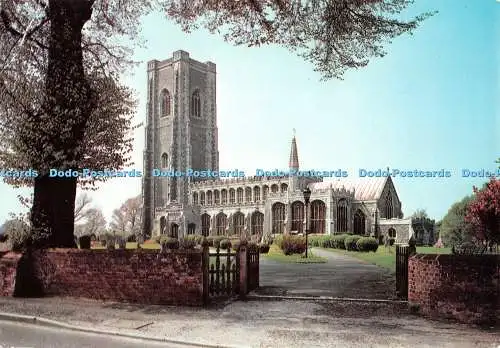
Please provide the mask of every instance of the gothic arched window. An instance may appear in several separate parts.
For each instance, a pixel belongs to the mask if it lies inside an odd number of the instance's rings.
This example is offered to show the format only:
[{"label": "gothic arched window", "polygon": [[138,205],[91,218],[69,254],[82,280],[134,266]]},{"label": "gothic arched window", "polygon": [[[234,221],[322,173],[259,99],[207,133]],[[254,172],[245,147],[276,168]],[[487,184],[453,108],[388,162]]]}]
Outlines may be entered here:
[{"label": "gothic arched window", "polygon": [[256,211],[252,214],[251,221],[251,231],[252,235],[259,235],[259,236],[263,234],[264,214],[260,212]]},{"label": "gothic arched window", "polygon": [[278,234],[279,232],[281,235],[284,231],[284,223],[286,215],[286,208],[284,204],[280,202],[276,202],[272,207],[272,233],[274,234]]},{"label": "gothic arched window", "polygon": [[197,90],[193,92],[191,99],[191,115],[195,117],[201,117],[201,103],[200,94],[198,90]]},{"label": "gothic arched window", "polygon": [[311,203],[310,208],[311,209],[309,214],[310,216],[310,233],[320,234],[321,233],[325,233],[326,217],[326,206],[324,202],[319,200],[316,200]]},{"label": "gothic arched window", "polygon": [[163,153],[161,157],[161,164],[162,168],[168,168],[168,155],[165,153]]},{"label": "gothic arched window", "polygon": [[337,204],[337,232],[347,232],[348,230],[348,207],[347,200],[345,199],[340,199]]},{"label": "gothic arched window", "polygon": [[160,115],[162,116],[166,116],[170,115],[171,105],[171,97],[169,92],[165,89],[163,89],[161,93],[160,100]]},{"label": "gothic arched window", "polygon": [[388,219],[392,219],[393,217],[393,205],[392,196],[389,192],[388,194],[385,201],[385,218]]},{"label": "gothic arched window", "polygon": [[300,202],[301,201],[296,201],[291,205],[292,225],[291,229],[292,231],[296,231],[299,233],[303,233],[304,211],[304,203]]},{"label": "gothic arched window", "polygon": [[366,224],[365,214],[360,210],[358,209],[355,214],[354,217],[354,223],[353,230],[354,234],[359,235],[364,235],[366,232],[365,226]]}]

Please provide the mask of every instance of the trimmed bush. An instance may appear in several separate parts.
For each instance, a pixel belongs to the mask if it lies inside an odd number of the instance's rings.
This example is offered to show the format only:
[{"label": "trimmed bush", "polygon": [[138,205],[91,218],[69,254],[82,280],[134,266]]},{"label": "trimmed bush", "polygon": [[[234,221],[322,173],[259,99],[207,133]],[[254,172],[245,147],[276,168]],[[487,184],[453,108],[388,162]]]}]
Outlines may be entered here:
[{"label": "trimmed bush", "polygon": [[127,238],[127,242],[131,242],[132,243],[137,241],[136,239],[136,235],[134,234],[130,235]]},{"label": "trimmed bush", "polygon": [[331,242],[332,248],[341,249],[345,249],[345,239],[350,235],[346,234],[338,234],[340,235],[336,235],[332,236],[332,240]]},{"label": "trimmed bush", "polygon": [[372,237],[363,237],[359,239],[358,239],[356,243],[356,247],[358,251],[363,252],[367,252],[371,251],[376,252],[378,248],[379,245],[377,239]]},{"label": "trimmed bush", "polygon": [[315,235],[313,236],[309,236],[308,239],[309,246],[313,247],[332,248],[333,248],[333,237],[329,235]]},{"label": "trimmed bush", "polygon": [[85,235],[80,237],[79,236],[78,242],[80,249],[90,249],[91,247],[91,236]]},{"label": "trimmed bush", "polygon": [[208,246],[213,247],[214,245],[214,236],[210,236],[206,237],[206,238],[208,245]]},{"label": "trimmed bush", "polygon": [[230,249],[231,247],[231,241],[228,239],[223,239],[222,241],[221,239],[219,246],[220,244],[220,248],[226,250],[226,249]]},{"label": "trimmed bush", "polygon": [[218,248],[220,248],[220,245],[221,241],[227,239],[226,237],[222,236],[214,236],[213,239],[213,247]]},{"label": "trimmed bush", "polygon": [[209,247],[210,245],[207,238],[203,236],[202,237],[200,240],[199,245],[202,247]]},{"label": "trimmed bush", "polygon": [[273,239],[273,244],[277,245],[280,249],[282,249],[284,236],[280,234],[278,235],[276,235]]},{"label": "trimmed bush", "polygon": [[167,250],[174,250],[179,248],[179,241],[175,238],[170,237],[166,236],[162,236],[165,237],[161,239],[161,244],[160,244],[163,251]]},{"label": "trimmed bush", "polygon": [[283,237],[282,246],[282,250],[285,255],[300,254],[304,253],[306,249],[306,244],[305,237],[287,235]]},{"label": "trimmed bush", "polygon": [[259,249],[260,253],[265,254],[267,254],[268,253],[270,249],[270,245],[266,243],[263,243],[259,245]]},{"label": "trimmed bush", "polygon": [[364,238],[362,236],[352,235],[351,236],[347,236],[344,241],[344,245],[346,250],[349,251],[354,251],[358,250],[357,247],[357,241],[362,238]]},{"label": "trimmed bush", "polygon": [[236,240],[231,242],[232,248],[233,251],[239,252],[242,245],[243,246],[248,246],[248,241],[245,239],[239,239],[241,240]]},{"label": "trimmed bush", "polygon": [[195,248],[197,244],[194,238],[186,238],[190,236],[188,236],[186,237],[181,239],[179,243],[180,248],[188,250],[193,249]]},{"label": "trimmed bush", "polygon": [[262,238],[262,243],[265,244],[269,245],[273,244],[274,239],[272,235],[270,234],[265,234]]}]

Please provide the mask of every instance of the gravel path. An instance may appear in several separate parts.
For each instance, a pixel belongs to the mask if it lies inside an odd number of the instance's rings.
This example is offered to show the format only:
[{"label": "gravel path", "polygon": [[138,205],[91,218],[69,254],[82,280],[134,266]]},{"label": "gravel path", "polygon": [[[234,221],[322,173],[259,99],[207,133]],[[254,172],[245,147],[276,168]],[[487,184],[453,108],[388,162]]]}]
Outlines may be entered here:
[{"label": "gravel path", "polygon": [[328,259],[328,263],[309,264],[281,263],[261,257],[260,262],[260,289],[255,293],[266,295],[315,296],[343,297],[373,299],[395,299],[395,276],[387,270],[374,265],[364,263],[357,259],[337,253],[316,248],[312,250],[314,254]]}]

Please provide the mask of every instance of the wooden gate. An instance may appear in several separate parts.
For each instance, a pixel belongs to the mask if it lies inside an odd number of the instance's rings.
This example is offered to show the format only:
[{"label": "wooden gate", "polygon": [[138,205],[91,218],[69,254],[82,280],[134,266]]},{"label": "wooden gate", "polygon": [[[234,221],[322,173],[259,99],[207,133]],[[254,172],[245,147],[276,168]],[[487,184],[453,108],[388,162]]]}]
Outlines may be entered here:
[{"label": "wooden gate", "polygon": [[397,245],[396,248],[396,293],[399,298],[407,300],[408,298],[408,262],[410,256],[416,253],[416,246],[407,246]]},{"label": "wooden gate", "polygon": [[240,262],[238,253],[230,250],[221,251],[218,247],[214,253],[209,253],[210,264],[208,273],[209,277],[209,283],[208,285],[209,289],[208,294],[211,298],[218,297],[230,297],[239,293],[240,271]]},{"label": "wooden gate", "polygon": [[252,249],[247,251],[247,291],[249,292],[254,290],[259,287],[259,260],[260,254],[258,248],[256,249]]}]

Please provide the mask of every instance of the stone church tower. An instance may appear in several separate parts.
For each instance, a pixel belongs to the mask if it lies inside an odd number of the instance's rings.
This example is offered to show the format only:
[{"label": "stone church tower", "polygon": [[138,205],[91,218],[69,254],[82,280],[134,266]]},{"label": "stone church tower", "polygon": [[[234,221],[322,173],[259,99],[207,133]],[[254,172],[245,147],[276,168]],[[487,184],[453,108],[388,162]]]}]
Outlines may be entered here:
[{"label": "stone church tower", "polygon": [[[151,235],[156,211],[172,204],[187,205],[189,198],[189,182],[196,181],[196,177],[186,177],[185,173],[188,169],[218,171],[219,163],[216,105],[216,65],[211,62],[204,63],[191,59],[186,51],[176,51],[171,58],[163,61],[153,60],[147,63],[148,86],[147,116],[146,129],[146,147],[144,153],[143,212],[143,232],[146,237]],[[154,172],[161,172],[163,176],[154,176]]]}]

